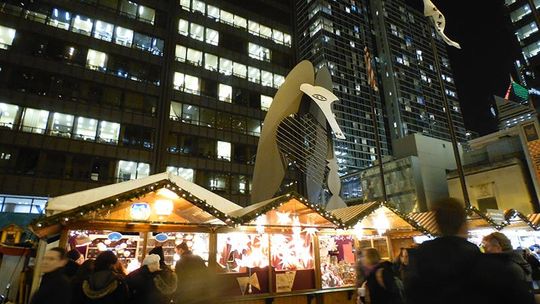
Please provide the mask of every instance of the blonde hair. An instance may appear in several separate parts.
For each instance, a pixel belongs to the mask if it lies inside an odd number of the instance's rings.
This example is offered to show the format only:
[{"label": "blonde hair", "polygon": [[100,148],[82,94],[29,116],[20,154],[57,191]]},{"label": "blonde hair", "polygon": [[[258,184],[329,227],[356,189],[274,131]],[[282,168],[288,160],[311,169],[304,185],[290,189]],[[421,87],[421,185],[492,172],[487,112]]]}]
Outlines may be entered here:
[{"label": "blonde hair", "polygon": [[380,255],[377,249],[375,248],[366,248],[362,249],[362,254],[365,258],[367,263],[370,265],[375,265],[379,263],[381,259]]}]

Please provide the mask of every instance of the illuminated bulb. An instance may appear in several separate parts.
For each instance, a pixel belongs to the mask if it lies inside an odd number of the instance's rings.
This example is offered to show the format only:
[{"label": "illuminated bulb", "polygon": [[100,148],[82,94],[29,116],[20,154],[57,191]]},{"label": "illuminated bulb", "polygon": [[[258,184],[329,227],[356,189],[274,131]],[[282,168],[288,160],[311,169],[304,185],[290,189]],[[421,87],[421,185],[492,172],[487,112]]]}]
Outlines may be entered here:
[{"label": "illuminated bulb", "polygon": [[353,230],[358,240],[361,240],[363,236],[363,226],[360,221],[353,227]]},{"label": "illuminated bulb", "polygon": [[277,211],[276,214],[278,218],[277,220],[279,224],[285,225],[291,222],[290,213],[291,212],[281,212]]},{"label": "illuminated bulb", "polygon": [[265,230],[265,227],[263,227],[267,224],[266,215],[261,215],[256,218],[256,230],[259,234],[263,234]]},{"label": "illuminated bulb", "polygon": [[171,200],[165,199],[159,199],[154,202],[154,209],[157,215],[164,216],[168,216],[172,213],[174,206],[173,208],[173,203]]},{"label": "illuminated bulb", "polygon": [[374,224],[377,231],[379,235],[383,234],[390,228],[390,224],[388,219],[384,213],[384,210],[381,208],[379,208],[376,213],[376,215],[374,220]]}]

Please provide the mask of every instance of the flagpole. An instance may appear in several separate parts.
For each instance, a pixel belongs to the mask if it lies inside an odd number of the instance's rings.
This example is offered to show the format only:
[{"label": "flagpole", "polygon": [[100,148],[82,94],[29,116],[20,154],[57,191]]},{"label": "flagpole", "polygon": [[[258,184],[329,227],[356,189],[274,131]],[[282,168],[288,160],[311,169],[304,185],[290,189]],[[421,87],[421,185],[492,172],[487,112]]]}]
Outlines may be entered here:
[{"label": "flagpole", "polygon": [[[436,45],[435,38],[431,34],[431,45],[434,56],[437,77],[440,85],[444,108],[448,124],[455,161],[464,199],[465,205],[467,208],[471,207],[468,191],[467,189],[465,177],[459,152],[458,142],[456,137],[454,124],[451,113],[451,109],[449,106],[444,86],[441,75],[442,71],[440,67],[438,50]],[[437,26],[432,19],[433,26],[436,27]]]},{"label": "flagpole", "polygon": [[375,137],[376,151],[380,176],[382,191],[384,202],[388,202],[388,199],[384,175],[384,170],[382,156],[382,152],[379,133],[378,124],[378,119],[375,107],[375,102],[373,94],[373,89],[372,84],[370,80],[371,77],[369,71],[371,69],[375,78],[373,81],[376,81],[376,79],[371,62],[371,56],[368,56],[369,52],[365,39],[364,40],[365,49],[364,51],[364,55],[366,67],[366,74],[368,82],[370,106],[371,109],[372,121]]}]

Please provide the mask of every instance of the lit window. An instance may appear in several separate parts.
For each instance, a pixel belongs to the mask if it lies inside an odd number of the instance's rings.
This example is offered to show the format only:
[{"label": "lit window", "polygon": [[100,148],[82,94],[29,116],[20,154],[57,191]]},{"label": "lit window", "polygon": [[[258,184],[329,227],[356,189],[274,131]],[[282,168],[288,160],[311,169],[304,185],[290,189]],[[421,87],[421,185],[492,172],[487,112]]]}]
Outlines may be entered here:
[{"label": "lit window", "polygon": [[537,28],[536,22],[532,22],[522,27],[516,31],[516,33],[518,40],[522,40],[527,38],[528,37],[532,34],[538,31],[538,26]]},{"label": "lit window", "polygon": [[199,120],[199,108],[196,106],[185,104],[184,104],[182,108],[182,122],[187,123],[193,124],[197,125]]},{"label": "lit window", "polygon": [[0,26],[0,49],[6,49],[10,46],[11,46],[15,36],[16,32],[16,30],[8,27]]},{"label": "lit window", "polygon": [[119,160],[117,168],[117,177],[119,182],[131,180],[145,177],[149,176],[150,166],[146,163],[140,163],[129,161]]},{"label": "lit window", "polygon": [[248,119],[248,134],[255,136],[260,136],[261,128],[261,123],[259,120],[255,119]]},{"label": "lit window", "polygon": [[231,75],[232,73],[232,61],[224,58],[220,58],[219,63],[219,72],[226,75]]},{"label": "lit window", "polygon": [[137,14],[137,3],[133,2],[129,0],[121,0],[120,6],[120,10],[121,14],[126,15],[132,18],[135,18]]},{"label": "lit window", "polygon": [[253,43],[248,43],[248,51],[249,57],[257,59],[266,61],[270,61],[270,51],[269,49]]},{"label": "lit window", "polygon": [[180,120],[182,112],[182,104],[178,102],[171,101],[170,110],[170,114],[169,116],[171,120],[178,121]]},{"label": "lit window", "polygon": [[273,99],[272,97],[264,95],[261,95],[260,101],[261,105],[261,110],[268,111],[272,103]]},{"label": "lit window", "polygon": [[176,45],[175,56],[176,61],[185,62],[186,58],[186,56],[187,48],[183,46],[179,45]]},{"label": "lit window", "polygon": [[235,62],[233,64],[233,75],[241,78],[246,78],[247,69],[246,65]]},{"label": "lit window", "polygon": [[527,15],[532,12],[531,11],[529,4],[526,4],[511,12],[510,15],[512,22],[514,22],[514,23],[520,20],[526,15]]},{"label": "lit window", "polygon": [[245,18],[235,15],[234,18],[234,26],[241,28],[246,28],[247,26],[247,20]]},{"label": "lit window", "polygon": [[199,12],[202,13],[204,16],[205,12],[205,3],[202,1],[197,0],[193,0],[192,7],[192,11],[197,12]]},{"label": "lit window", "polygon": [[192,94],[199,94],[200,86],[200,81],[198,77],[196,77],[189,75],[185,75],[185,91]]},{"label": "lit window", "polygon": [[151,53],[155,55],[163,56],[164,41],[161,39],[154,38],[152,42]]},{"label": "lit window", "polygon": [[0,103],[0,127],[5,128],[13,129],[14,124],[19,110],[19,107],[15,105],[3,103]]},{"label": "lit window", "polygon": [[168,166],[166,170],[168,172],[178,176],[188,181],[193,182],[195,181],[195,173],[193,169],[180,167]]},{"label": "lit window", "polygon": [[278,75],[279,74],[274,74],[274,86],[275,88],[279,88],[281,85],[285,80],[284,76]]},{"label": "lit window", "polygon": [[97,120],[95,119],[86,118],[82,117],[78,117],[77,120],[76,127],[74,133],[76,138],[78,138],[86,140],[95,140],[96,136],[97,128]]},{"label": "lit window", "polygon": [[218,91],[219,89],[218,97],[220,101],[231,102],[232,102],[232,87],[228,85],[220,84],[219,85]]},{"label": "lit window", "polygon": [[74,121],[74,117],[75,116],[61,113],[54,113],[49,134],[64,137],[71,137],[72,130]]},{"label": "lit window", "polygon": [[151,8],[143,6],[144,5],[139,5],[138,10],[138,19],[145,22],[149,23],[153,25],[154,24],[155,16],[155,10]]},{"label": "lit window", "polygon": [[95,24],[94,34],[93,37],[96,38],[106,41],[110,42],[112,41],[113,31],[114,26],[112,24],[97,20]]},{"label": "lit window", "polygon": [[73,20],[73,25],[71,29],[71,31],[81,34],[89,36],[91,35],[93,23],[92,19],[89,18],[84,16],[76,15],[74,19]]},{"label": "lit window", "polygon": [[180,0],[180,4],[182,8],[182,9],[187,10],[189,11],[190,9],[190,4],[191,0]]},{"label": "lit window", "polygon": [[200,51],[194,49],[188,48],[187,51],[187,62],[194,65],[198,66],[202,65],[203,55],[204,54]]},{"label": "lit window", "polygon": [[260,70],[257,68],[249,66],[248,69],[248,80],[255,83],[260,83],[261,75]]},{"label": "lit window", "polygon": [[101,142],[116,144],[118,141],[120,130],[120,124],[112,122],[104,121],[100,121],[99,125],[98,134],[98,140]]},{"label": "lit window", "polygon": [[185,20],[181,19],[180,18],[179,23],[178,30],[179,34],[186,36],[188,36],[189,32],[189,22]]},{"label": "lit window", "polygon": [[200,25],[193,23],[191,23],[190,26],[190,37],[197,40],[202,41],[204,41],[204,27]]},{"label": "lit window", "polygon": [[127,47],[131,47],[133,39],[133,31],[129,29],[121,27],[117,27],[116,30],[114,41],[117,44],[122,45]]},{"label": "lit window", "polygon": [[174,80],[174,88],[181,91],[187,92],[193,94],[199,94],[199,89],[200,87],[199,82],[199,78],[190,75],[186,75],[182,73],[176,72],[175,71]]},{"label": "lit window", "polygon": [[68,30],[71,22],[71,16],[69,12],[60,9],[54,8],[50,17],[49,16],[48,25],[49,25],[67,30]]},{"label": "lit window", "polygon": [[134,33],[133,42],[134,46],[139,49],[147,51],[151,50],[153,45],[152,41],[152,37],[138,33]]},{"label": "lit window", "polygon": [[264,71],[264,69],[261,73],[261,83],[262,85],[272,87],[273,85],[273,74],[267,71]]},{"label": "lit window", "polygon": [[208,43],[214,45],[218,45],[219,41],[219,32],[215,30],[208,28],[206,30],[206,43]]},{"label": "lit window", "polygon": [[89,48],[87,56],[86,67],[93,70],[100,70],[102,71],[106,69],[107,59],[107,54],[105,53],[90,49]]},{"label": "lit window", "polygon": [[230,24],[232,25],[234,21],[234,16],[232,13],[222,10],[220,12],[220,18],[221,22],[225,23]]},{"label": "lit window", "polygon": [[218,141],[217,144],[217,155],[218,159],[221,159],[229,161],[231,160],[231,144],[230,142]]},{"label": "lit window", "polygon": [[218,69],[218,57],[214,55],[206,53],[205,53],[204,57],[205,65],[205,69],[213,71],[217,71]]},{"label": "lit window", "polygon": [[208,5],[207,8],[207,16],[213,19],[218,20],[219,20],[220,16],[220,9],[214,6]]},{"label": "lit window", "polygon": [[248,23],[248,30],[250,33],[258,36],[260,31],[260,24],[256,22],[249,20]]},{"label": "lit window", "polygon": [[44,134],[47,124],[49,112],[44,110],[40,110],[29,108],[24,109],[22,129],[25,132]]},{"label": "lit window", "polygon": [[269,27],[262,25],[260,25],[260,35],[263,37],[267,38],[271,38],[272,36],[272,29]]},{"label": "lit window", "polygon": [[273,30],[273,37],[274,42],[281,44],[285,43],[284,42],[284,37],[283,32],[277,30]]},{"label": "lit window", "polygon": [[291,46],[292,40],[292,39],[291,35],[287,34],[284,34],[284,44],[288,46]]}]

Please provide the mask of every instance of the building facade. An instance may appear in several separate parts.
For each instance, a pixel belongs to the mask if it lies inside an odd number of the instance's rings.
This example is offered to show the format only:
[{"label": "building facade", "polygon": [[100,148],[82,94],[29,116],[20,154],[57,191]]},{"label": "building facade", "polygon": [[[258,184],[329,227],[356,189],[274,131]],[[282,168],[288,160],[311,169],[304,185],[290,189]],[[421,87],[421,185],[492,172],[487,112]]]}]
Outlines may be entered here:
[{"label": "building facade", "polygon": [[1,193],[25,195],[54,196],[167,171],[199,184],[241,204],[248,203],[253,163],[262,121],[275,93],[294,61],[290,7],[280,1],[200,1],[196,0],[166,1],[89,0],[59,1],[20,2],[10,1],[0,4],[0,171]]},{"label": "building facade", "polygon": [[522,49],[523,58],[516,62],[520,77],[525,86],[531,88],[531,87],[538,88],[540,84],[540,56],[537,55],[540,51],[540,34],[538,30],[540,26],[540,15],[538,10],[540,7],[540,1],[534,0],[505,0],[505,4],[508,8],[510,20],[513,24],[516,37]]},{"label": "building facade", "polygon": [[[378,131],[380,136],[383,156],[391,154],[394,141],[409,134],[417,133],[449,141],[448,126],[445,111],[451,111],[458,139],[465,142],[465,130],[445,44],[435,35],[433,27],[421,13],[408,6],[402,0],[382,1],[355,1],[343,0],[333,1],[321,0],[299,1],[295,4],[297,48],[299,57],[311,60],[318,69],[324,65],[330,69],[334,84],[334,93],[341,99],[334,106],[337,118],[347,138],[343,140],[335,140],[335,149],[342,174],[372,166],[376,156],[375,134],[370,103],[370,94],[364,59],[364,46],[375,58],[375,70],[380,83],[378,92],[373,93]],[[441,72],[437,73],[432,43],[437,47]],[[445,109],[442,99],[445,94],[452,109]]]}]

